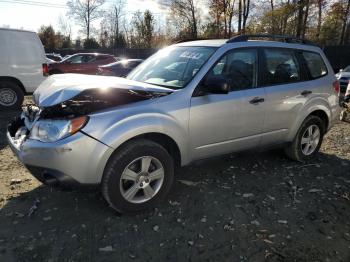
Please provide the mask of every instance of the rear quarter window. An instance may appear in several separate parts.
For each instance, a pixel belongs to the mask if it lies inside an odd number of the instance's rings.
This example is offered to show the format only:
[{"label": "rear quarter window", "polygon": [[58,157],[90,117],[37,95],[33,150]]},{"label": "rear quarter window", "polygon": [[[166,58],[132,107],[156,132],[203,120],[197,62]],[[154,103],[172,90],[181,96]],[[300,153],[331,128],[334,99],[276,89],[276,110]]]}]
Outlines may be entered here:
[{"label": "rear quarter window", "polygon": [[323,76],[327,75],[327,68],[320,54],[313,52],[303,51],[302,54],[310,73],[310,77],[313,79],[319,78]]}]

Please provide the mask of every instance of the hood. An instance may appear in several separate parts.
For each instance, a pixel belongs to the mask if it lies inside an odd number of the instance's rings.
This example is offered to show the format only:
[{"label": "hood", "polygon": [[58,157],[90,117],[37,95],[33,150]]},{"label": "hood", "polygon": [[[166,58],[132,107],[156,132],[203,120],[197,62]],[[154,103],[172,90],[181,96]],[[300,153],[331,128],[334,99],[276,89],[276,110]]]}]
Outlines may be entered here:
[{"label": "hood", "polygon": [[149,84],[134,81],[123,78],[106,76],[99,76],[76,74],[59,74],[57,75],[53,75],[44,81],[33,94],[35,104],[40,107],[51,107],[62,103],[66,101],[72,100],[80,94],[86,94],[91,93],[94,98],[98,99],[98,96],[102,96],[107,97],[111,100],[120,93],[128,93],[149,98],[170,94],[174,90]]}]

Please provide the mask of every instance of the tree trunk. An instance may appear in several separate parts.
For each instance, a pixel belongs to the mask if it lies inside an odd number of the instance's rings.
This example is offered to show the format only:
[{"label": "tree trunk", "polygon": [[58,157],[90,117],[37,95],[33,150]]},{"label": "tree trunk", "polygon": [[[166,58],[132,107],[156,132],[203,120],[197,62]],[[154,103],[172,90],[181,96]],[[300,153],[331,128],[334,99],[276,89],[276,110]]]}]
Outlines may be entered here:
[{"label": "tree trunk", "polygon": [[243,0],[243,20],[242,33],[245,34],[246,24],[249,14],[250,8],[250,0]]},{"label": "tree trunk", "polygon": [[90,0],[88,0],[87,3],[87,39],[89,39],[90,33]]},{"label": "tree trunk", "polygon": [[350,6],[350,0],[348,0],[348,1],[345,13],[344,13],[342,29],[341,34],[340,45],[343,45],[344,43],[345,38],[345,34],[347,23],[348,18],[349,14]]},{"label": "tree trunk", "polygon": [[304,18],[302,32],[302,38],[306,38],[305,37],[307,26],[307,22],[309,10],[309,0],[305,0],[306,9],[304,13]]},{"label": "tree trunk", "polygon": [[241,34],[242,26],[242,0],[239,0],[239,4],[238,17],[238,34]]},{"label": "tree trunk", "polygon": [[297,24],[296,33],[296,37],[300,37],[302,33],[303,17],[303,12],[304,14],[303,7],[304,7],[303,4],[303,0],[298,0],[298,5],[297,3],[298,9]]},{"label": "tree trunk", "polygon": [[271,9],[271,20],[272,30],[272,34],[275,34],[275,26],[274,19],[275,21],[274,16],[274,4],[273,0],[270,1]]},{"label": "tree trunk", "polygon": [[197,37],[197,22],[195,14],[195,9],[193,0],[191,0],[191,7],[192,23],[192,35],[193,39],[196,39]]},{"label": "tree trunk", "polygon": [[318,17],[317,26],[316,37],[319,42],[321,29],[322,21],[322,8],[323,0],[319,0],[317,1],[318,7]]}]

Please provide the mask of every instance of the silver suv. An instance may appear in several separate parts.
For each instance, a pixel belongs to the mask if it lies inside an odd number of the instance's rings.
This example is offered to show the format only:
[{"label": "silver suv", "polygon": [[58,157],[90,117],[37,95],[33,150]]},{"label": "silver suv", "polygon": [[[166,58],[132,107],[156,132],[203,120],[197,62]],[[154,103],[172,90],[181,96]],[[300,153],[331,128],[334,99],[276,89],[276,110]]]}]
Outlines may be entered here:
[{"label": "silver suv", "polygon": [[210,40],[179,43],[161,50],[133,70],[126,79],[114,77],[88,76],[69,74],[52,76],[43,83],[34,94],[34,104],[25,108],[21,116],[9,125],[7,136],[11,148],[32,174],[46,184],[101,184],[102,194],[112,208],[120,212],[132,212],[151,207],[168,193],[173,182],[175,168],[186,165],[196,160],[238,151],[277,145],[282,145],[290,158],[299,161],[307,161],[318,152],[324,135],[331,127],[340,112],[338,97],[339,86],[332,69],[324,54],[319,48],[304,41],[288,37],[280,37],[282,41],[249,40],[250,36],[243,35],[227,40]]}]

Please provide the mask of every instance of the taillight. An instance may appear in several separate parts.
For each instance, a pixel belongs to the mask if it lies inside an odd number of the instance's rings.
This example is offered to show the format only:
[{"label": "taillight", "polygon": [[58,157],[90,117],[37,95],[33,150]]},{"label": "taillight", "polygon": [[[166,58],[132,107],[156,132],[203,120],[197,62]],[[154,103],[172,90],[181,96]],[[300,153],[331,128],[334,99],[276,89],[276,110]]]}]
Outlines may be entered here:
[{"label": "taillight", "polygon": [[48,64],[42,64],[43,77],[44,76],[48,76],[49,75],[49,71]]},{"label": "taillight", "polygon": [[335,91],[335,92],[339,94],[340,90],[340,84],[338,80],[337,80],[333,82],[333,87]]}]

